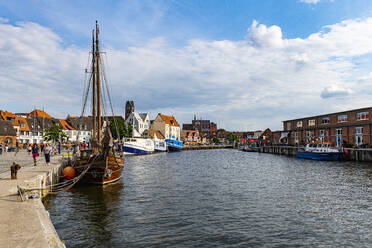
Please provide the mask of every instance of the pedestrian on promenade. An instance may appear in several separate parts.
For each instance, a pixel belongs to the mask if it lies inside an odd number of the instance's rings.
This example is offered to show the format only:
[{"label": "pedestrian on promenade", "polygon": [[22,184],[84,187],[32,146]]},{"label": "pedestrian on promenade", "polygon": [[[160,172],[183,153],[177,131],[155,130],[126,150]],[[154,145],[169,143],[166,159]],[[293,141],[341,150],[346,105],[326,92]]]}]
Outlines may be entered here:
[{"label": "pedestrian on promenade", "polygon": [[37,162],[37,158],[39,155],[39,147],[35,144],[33,144],[32,149],[32,154],[34,162],[34,166],[38,165],[36,164]]},{"label": "pedestrian on promenade", "polygon": [[28,145],[27,149],[28,151],[28,155],[32,154],[31,153],[31,149],[32,151],[31,145]]},{"label": "pedestrian on promenade", "polygon": [[5,152],[8,152],[8,144],[6,144],[5,147]]},{"label": "pedestrian on promenade", "polygon": [[16,156],[19,151],[20,147],[19,146],[18,140],[16,143],[16,148],[14,156]]},{"label": "pedestrian on promenade", "polygon": [[52,152],[52,148],[49,144],[46,144],[45,148],[44,146],[44,153],[47,166],[51,165],[50,164],[50,157]]},{"label": "pedestrian on promenade", "polygon": [[41,153],[44,151],[44,144],[42,142],[41,147],[41,151],[40,149]]},{"label": "pedestrian on promenade", "polygon": [[3,147],[1,143],[0,144],[0,155],[2,155],[3,149]]}]

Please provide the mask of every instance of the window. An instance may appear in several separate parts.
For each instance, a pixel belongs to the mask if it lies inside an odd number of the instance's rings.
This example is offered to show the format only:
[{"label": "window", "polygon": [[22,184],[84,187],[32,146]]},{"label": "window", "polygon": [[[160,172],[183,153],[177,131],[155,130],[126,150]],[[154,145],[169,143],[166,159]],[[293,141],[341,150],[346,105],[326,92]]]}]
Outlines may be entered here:
[{"label": "window", "polygon": [[336,135],[338,136],[342,136],[342,129],[336,129]]},{"label": "window", "polygon": [[289,122],[287,122],[287,130],[290,130],[291,128],[291,123]]},{"label": "window", "polygon": [[329,124],[330,122],[330,118],[328,117],[324,117],[326,118],[322,118],[322,124]]},{"label": "window", "polygon": [[20,124],[21,128],[25,128],[25,124],[23,122]]},{"label": "window", "polygon": [[343,122],[347,122],[348,116],[346,115],[339,115],[338,117],[338,121],[339,123]]},{"label": "window", "polygon": [[361,127],[356,127],[355,130],[355,145],[358,146],[362,145],[363,143],[363,128]]},{"label": "window", "polygon": [[306,131],[306,141],[309,142],[312,140],[313,132],[311,131]]},{"label": "window", "polygon": [[299,132],[295,132],[295,143],[297,143],[298,145],[299,141]]},{"label": "window", "polygon": [[369,118],[369,112],[359,112],[361,113],[357,113],[357,120],[368,120]]},{"label": "window", "polygon": [[298,121],[297,123],[297,127],[302,127],[302,121]]},{"label": "window", "polygon": [[314,126],[315,124],[315,119],[310,119],[312,120],[308,120],[308,126]]},{"label": "window", "polygon": [[24,135],[24,131],[21,131],[21,135]]},{"label": "window", "polygon": [[320,130],[319,135],[319,140],[320,142],[324,142],[325,138],[324,135],[325,137],[325,131],[324,130]]}]

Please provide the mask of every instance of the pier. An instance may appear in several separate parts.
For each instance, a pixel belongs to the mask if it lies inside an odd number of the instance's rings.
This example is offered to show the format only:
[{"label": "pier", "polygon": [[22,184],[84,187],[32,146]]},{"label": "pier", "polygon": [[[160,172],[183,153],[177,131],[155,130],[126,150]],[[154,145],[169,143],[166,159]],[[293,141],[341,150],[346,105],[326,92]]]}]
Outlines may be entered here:
[{"label": "pier", "polygon": [[[348,148],[344,148],[344,151],[347,151],[347,154],[344,155],[342,159],[346,161],[367,162],[372,162],[372,149],[364,149]],[[267,153],[290,156],[296,156],[296,152],[305,147],[287,146],[264,146],[262,147],[255,147],[250,149],[257,151],[255,152]]]},{"label": "pier", "polygon": [[[12,160],[13,153],[2,155],[1,160],[0,189],[0,219],[2,220],[0,226],[0,239],[1,247],[53,247],[64,248],[65,246],[61,241],[50,219],[49,214],[44,207],[42,200],[48,194],[48,190],[35,190],[31,192],[32,198],[22,201],[17,186],[29,189],[42,188],[58,181],[60,175],[59,171],[61,167],[60,159],[54,156],[50,166],[46,166],[43,157],[39,157],[38,166],[33,166],[31,161],[32,159],[30,155],[28,164],[21,163],[22,168],[18,172],[18,179],[10,180],[10,171],[6,171],[5,162]],[[24,153],[24,158],[28,155]]]}]

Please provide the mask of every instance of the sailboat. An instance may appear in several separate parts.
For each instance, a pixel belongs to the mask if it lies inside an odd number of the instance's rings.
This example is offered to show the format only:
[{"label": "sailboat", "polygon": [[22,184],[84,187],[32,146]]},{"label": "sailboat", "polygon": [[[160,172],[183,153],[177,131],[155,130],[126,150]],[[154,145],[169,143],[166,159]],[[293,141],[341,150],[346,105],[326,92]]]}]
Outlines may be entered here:
[{"label": "sailboat", "polygon": [[[102,71],[103,67],[101,63],[99,40],[99,30],[98,23],[96,20],[96,27],[93,31],[92,48],[92,57],[89,81],[85,90],[84,95],[85,96],[83,105],[82,116],[84,115],[85,107],[90,90],[92,94],[92,118],[93,129],[91,139],[91,148],[87,149],[81,150],[80,155],[75,161],[74,168],[81,183],[96,184],[102,185],[112,183],[119,180],[124,167],[124,159],[123,154],[119,149],[115,149],[113,142],[112,134],[110,128],[110,122],[107,116],[102,116],[101,111],[101,107],[104,107],[104,101],[102,101],[102,96],[109,99],[112,113],[113,117],[114,115],[109,92],[103,92],[104,90],[108,91],[107,81]],[[106,87],[103,87],[103,83],[106,83]],[[104,121],[106,125],[102,125]],[[112,121],[115,121],[115,116]]]}]

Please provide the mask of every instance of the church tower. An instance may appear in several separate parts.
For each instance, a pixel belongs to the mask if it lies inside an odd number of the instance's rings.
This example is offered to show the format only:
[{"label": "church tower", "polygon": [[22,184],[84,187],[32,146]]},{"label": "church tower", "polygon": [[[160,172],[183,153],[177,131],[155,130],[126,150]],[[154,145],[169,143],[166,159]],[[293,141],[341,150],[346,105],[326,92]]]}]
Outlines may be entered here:
[{"label": "church tower", "polygon": [[127,120],[127,119],[131,113],[135,111],[134,102],[132,101],[126,101],[125,110],[125,120]]}]

